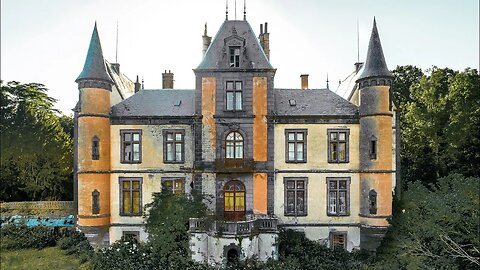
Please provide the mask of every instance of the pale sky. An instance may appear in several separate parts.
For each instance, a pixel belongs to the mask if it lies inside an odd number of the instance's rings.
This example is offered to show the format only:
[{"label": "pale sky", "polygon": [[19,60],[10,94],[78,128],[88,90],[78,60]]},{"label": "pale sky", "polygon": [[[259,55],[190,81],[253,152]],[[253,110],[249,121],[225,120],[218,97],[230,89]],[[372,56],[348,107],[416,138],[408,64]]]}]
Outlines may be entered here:
[{"label": "pale sky", "polygon": [[[225,0],[70,0],[1,0],[1,80],[6,81],[16,80],[24,83],[35,82],[44,84],[49,89],[49,95],[59,100],[56,107],[69,116],[78,99],[78,89],[74,81],[82,70],[94,24],[97,20],[104,56],[109,62],[115,62],[116,25],[119,24],[118,61],[121,65],[121,71],[134,81],[136,75],[144,77],[146,89],[161,89],[161,73],[165,70],[171,70],[175,75],[175,89],[193,89],[195,78],[192,70],[200,63],[202,55],[202,37],[205,21],[208,25],[208,35],[214,36],[225,18]],[[357,60],[357,19],[359,24],[360,61],[364,62],[373,19],[375,15],[387,65],[392,70],[398,65],[414,65],[425,70],[434,66],[463,70],[468,67],[479,69],[479,0],[364,0],[360,1],[306,0],[247,0],[247,19],[258,37],[260,24],[267,21],[270,35],[271,63],[276,70],[275,88],[300,88],[300,74],[309,74],[309,88],[325,88],[327,72],[330,80],[330,89],[336,90],[339,79],[343,79],[353,71],[353,65]],[[237,19],[243,19],[243,0],[237,0]],[[229,19],[235,19],[234,0],[229,0]]]}]

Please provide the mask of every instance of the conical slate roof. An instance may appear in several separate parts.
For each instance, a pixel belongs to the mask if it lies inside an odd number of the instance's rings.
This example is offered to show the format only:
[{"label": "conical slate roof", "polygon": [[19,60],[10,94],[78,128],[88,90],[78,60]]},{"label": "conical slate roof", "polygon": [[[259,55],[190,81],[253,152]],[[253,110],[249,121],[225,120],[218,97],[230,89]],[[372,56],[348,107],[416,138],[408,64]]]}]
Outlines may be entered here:
[{"label": "conical slate roof", "polygon": [[225,20],[216,35],[205,54],[205,55],[197,70],[208,69],[225,69],[229,68],[228,47],[227,43],[229,39],[237,39],[242,41],[245,49],[240,66],[241,69],[273,69],[250,25],[247,21],[233,20]]},{"label": "conical slate roof", "polygon": [[372,77],[393,77],[392,73],[388,69],[385,60],[380,40],[376,24],[376,21],[374,17],[373,27],[369,44],[366,61],[364,66],[363,71],[358,78],[357,81],[367,78]]},{"label": "conical slate roof", "polygon": [[112,80],[108,74],[106,68],[99,37],[96,22],[92,35],[87,55],[83,69],[76,81],[77,82],[88,79],[91,80],[99,80],[107,82],[112,83]]}]

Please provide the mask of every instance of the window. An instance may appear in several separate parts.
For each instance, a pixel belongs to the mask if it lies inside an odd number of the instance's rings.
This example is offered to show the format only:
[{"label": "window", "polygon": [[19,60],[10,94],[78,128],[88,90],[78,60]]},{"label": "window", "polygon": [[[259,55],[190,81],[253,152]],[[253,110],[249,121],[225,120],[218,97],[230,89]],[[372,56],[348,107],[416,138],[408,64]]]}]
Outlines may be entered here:
[{"label": "window", "polygon": [[164,163],[184,163],[184,130],[163,130],[164,146]]},{"label": "window", "polygon": [[234,46],[236,47],[230,47],[230,67],[239,67],[240,61],[240,47]]},{"label": "window", "polygon": [[349,215],[349,198],[350,178],[327,178],[327,190],[328,194],[327,211],[328,215],[333,215],[344,216]]},{"label": "window", "polygon": [[224,189],[224,215],[226,220],[243,220],[245,213],[245,188],[244,184],[240,181],[236,180],[233,180],[226,183]]},{"label": "window", "polygon": [[99,198],[100,194],[98,190],[94,190],[92,193],[92,214],[99,214],[100,210],[100,202]]},{"label": "window", "polygon": [[307,150],[306,146],[307,142],[306,140],[307,132],[306,128],[301,130],[285,130],[286,140],[286,162],[293,162],[302,163],[306,162],[307,158]]},{"label": "window", "polygon": [[177,179],[164,178],[166,179],[162,179],[162,188],[163,190],[172,192],[174,194],[183,194],[184,192],[184,179],[180,179],[176,178]]},{"label": "window", "polygon": [[347,233],[343,232],[331,232],[330,235],[330,247],[333,249],[346,249],[347,239]]},{"label": "window", "polygon": [[328,140],[328,163],[345,163],[349,162],[349,129],[343,129],[339,130],[327,130]]},{"label": "window", "polygon": [[240,81],[227,81],[226,84],[226,110],[229,111],[239,111],[243,109],[242,88],[242,82]]},{"label": "window", "polygon": [[284,182],[285,192],[285,207],[284,211],[285,215],[306,216],[307,214],[307,178],[285,178]]},{"label": "window", "polygon": [[92,139],[92,160],[99,160],[99,138],[96,136],[95,135]]},{"label": "window", "polygon": [[142,133],[141,130],[120,130],[121,140],[121,163],[141,163],[141,137]]},{"label": "window", "polygon": [[120,194],[121,204],[120,215],[142,215],[142,202],[141,198],[142,194],[142,178],[120,178]]},{"label": "window", "polygon": [[235,131],[228,133],[225,140],[225,162],[227,166],[235,166],[240,165],[243,161],[244,156],[243,141],[243,137],[238,131]]},{"label": "window", "polygon": [[140,235],[139,231],[123,231],[122,234],[123,234],[123,238],[126,239],[130,239],[128,238],[135,239],[138,243],[139,239],[139,235]]},{"label": "window", "polygon": [[372,189],[369,193],[369,213],[374,215],[377,214],[377,195],[376,191]]},{"label": "window", "polygon": [[370,143],[370,159],[376,159],[377,157],[377,140],[375,136],[372,136]]}]

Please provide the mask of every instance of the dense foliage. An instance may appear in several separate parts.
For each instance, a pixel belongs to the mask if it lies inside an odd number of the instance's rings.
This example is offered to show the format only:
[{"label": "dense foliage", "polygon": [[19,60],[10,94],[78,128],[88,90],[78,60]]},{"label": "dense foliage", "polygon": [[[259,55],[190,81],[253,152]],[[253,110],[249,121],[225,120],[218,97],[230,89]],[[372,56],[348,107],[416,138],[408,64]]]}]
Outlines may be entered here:
[{"label": "dense foliage", "polygon": [[51,246],[55,246],[60,239],[73,237],[72,241],[76,244],[82,240],[86,240],[83,234],[76,232],[74,228],[61,227],[55,227],[39,226],[31,227],[24,225],[6,224],[0,228],[0,237],[1,241],[0,250],[6,250],[35,248],[39,249]]},{"label": "dense foliage", "polygon": [[9,82],[5,85],[2,81],[0,95],[0,125],[1,133],[0,162],[0,201],[9,201],[52,200],[71,200],[73,196],[73,141],[72,137],[73,121],[70,117],[60,116],[54,108],[55,100],[47,95],[47,90],[43,85],[34,83],[23,84],[16,82]]},{"label": "dense foliage", "polygon": [[467,69],[462,72],[434,67],[425,73],[413,66],[401,66],[394,70],[395,79],[393,84],[394,100],[400,112],[401,122],[401,151],[402,177],[405,182],[411,182],[420,181],[424,183],[435,183],[438,178],[446,176],[450,173],[454,172],[469,176],[480,176],[480,171],[478,167],[480,163],[480,77],[476,69]]}]

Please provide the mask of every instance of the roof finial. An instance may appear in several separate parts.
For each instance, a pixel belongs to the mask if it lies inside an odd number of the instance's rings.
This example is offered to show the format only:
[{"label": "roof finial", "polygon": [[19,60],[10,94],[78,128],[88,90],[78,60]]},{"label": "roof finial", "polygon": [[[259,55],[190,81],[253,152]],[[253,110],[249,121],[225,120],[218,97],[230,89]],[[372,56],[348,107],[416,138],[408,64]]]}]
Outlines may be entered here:
[{"label": "roof finial", "polygon": [[234,8],[235,14],[234,19],[237,20],[237,9],[236,0],[234,0]]},{"label": "roof finial", "polygon": [[327,73],[327,77],[326,84],[327,82],[326,87],[328,91],[329,89],[329,84],[328,71]]},{"label": "roof finial", "polygon": [[118,32],[119,34],[118,28],[119,30],[118,23],[118,18],[117,20],[117,24],[116,39],[116,54],[115,63],[118,63]]},{"label": "roof finial", "polygon": [[246,20],[246,0],[244,0],[244,20]]},{"label": "roof finial", "polygon": [[143,91],[144,87],[144,79],[142,75],[142,82],[141,86],[143,87],[141,87]]},{"label": "roof finial", "polygon": [[228,20],[228,0],[226,0],[226,20]]},{"label": "roof finial", "polygon": [[204,32],[204,36],[207,36],[207,22],[205,22]]},{"label": "roof finial", "polygon": [[359,60],[359,21],[357,17],[357,63],[361,62]]}]

